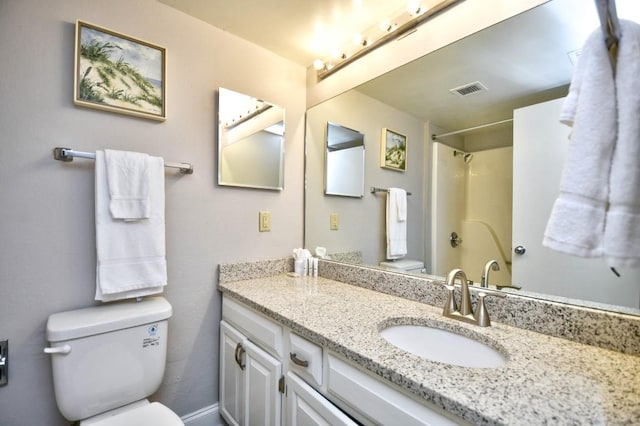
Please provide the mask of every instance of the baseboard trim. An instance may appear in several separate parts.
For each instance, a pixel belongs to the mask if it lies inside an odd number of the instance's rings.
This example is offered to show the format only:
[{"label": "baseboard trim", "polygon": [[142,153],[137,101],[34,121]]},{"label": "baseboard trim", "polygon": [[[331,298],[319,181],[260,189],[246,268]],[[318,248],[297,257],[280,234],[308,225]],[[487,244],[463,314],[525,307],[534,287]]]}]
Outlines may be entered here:
[{"label": "baseboard trim", "polygon": [[192,413],[186,415],[181,418],[185,425],[186,426],[224,426],[225,424],[221,418],[219,414],[219,404],[215,404],[203,408]]}]

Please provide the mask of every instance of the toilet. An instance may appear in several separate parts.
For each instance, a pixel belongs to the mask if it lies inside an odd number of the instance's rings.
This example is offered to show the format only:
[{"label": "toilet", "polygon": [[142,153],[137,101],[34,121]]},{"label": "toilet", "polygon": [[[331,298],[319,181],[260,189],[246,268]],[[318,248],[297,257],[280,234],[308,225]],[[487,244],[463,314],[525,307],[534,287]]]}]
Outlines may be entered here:
[{"label": "toilet", "polygon": [[399,272],[424,273],[424,264],[422,261],[407,259],[400,259],[393,261],[390,260],[381,262],[378,265],[384,268]]},{"label": "toilet", "polygon": [[113,303],[54,314],[48,318],[46,333],[50,346],[44,349],[51,357],[55,398],[61,414],[69,421],[79,421],[80,426],[137,426],[141,425],[170,426],[184,425],[179,416],[163,405],[146,399],[158,389],[164,375],[166,359],[168,320],[172,313],[171,305],[162,297],[150,297],[138,302],[134,300]]}]

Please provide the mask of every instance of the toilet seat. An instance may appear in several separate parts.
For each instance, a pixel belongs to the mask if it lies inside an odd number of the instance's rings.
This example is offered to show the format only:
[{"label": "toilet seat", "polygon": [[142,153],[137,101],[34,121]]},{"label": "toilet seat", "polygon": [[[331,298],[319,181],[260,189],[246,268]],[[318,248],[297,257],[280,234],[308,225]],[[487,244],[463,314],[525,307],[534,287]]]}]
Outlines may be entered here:
[{"label": "toilet seat", "polygon": [[138,426],[142,425],[165,426],[185,426],[179,416],[165,406],[156,402],[139,405],[127,410],[122,411],[110,416],[106,413],[81,423],[82,426],[88,425],[95,426]]}]

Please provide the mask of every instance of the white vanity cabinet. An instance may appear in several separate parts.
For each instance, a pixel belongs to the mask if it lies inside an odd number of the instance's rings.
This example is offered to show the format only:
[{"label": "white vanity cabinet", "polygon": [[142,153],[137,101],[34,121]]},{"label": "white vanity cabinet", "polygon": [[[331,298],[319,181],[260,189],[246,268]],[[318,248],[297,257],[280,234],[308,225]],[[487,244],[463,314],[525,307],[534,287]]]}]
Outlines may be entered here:
[{"label": "white vanity cabinet", "polygon": [[279,426],[282,422],[282,380],[283,375],[282,364],[282,327],[241,306],[225,298],[223,302],[223,319],[220,326],[220,413],[229,425],[254,425]]},{"label": "white vanity cabinet", "polygon": [[438,408],[404,393],[373,374],[281,326],[264,316],[223,295],[223,307],[220,340],[220,413],[229,425],[259,425],[312,426],[317,425],[354,426],[360,423],[366,425],[443,425],[466,424]]},{"label": "white vanity cabinet", "polygon": [[220,412],[229,425],[262,425],[276,426],[281,424],[281,394],[278,390],[280,380],[282,376],[282,362],[264,351],[254,344],[244,335],[224,321],[221,321]]},{"label": "white vanity cabinet", "polygon": [[223,309],[220,330],[220,413],[229,425],[277,425],[306,426],[321,425],[356,426],[353,421],[317,391],[313,386],[320,387],[323,381],[323,353],[322,348],[292,333],[265,317],[227,297],[223,297]]}]

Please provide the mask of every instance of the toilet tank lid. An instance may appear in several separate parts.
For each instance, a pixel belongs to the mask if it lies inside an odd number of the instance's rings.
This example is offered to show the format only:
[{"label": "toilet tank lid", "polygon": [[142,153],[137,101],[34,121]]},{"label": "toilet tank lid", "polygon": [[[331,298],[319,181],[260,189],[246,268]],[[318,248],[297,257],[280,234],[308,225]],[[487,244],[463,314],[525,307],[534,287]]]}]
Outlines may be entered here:
[{"label": "toilet tank lid", "polygon": [[422,261],[407,259],[400,259],[402,260],[390,261],[386,261],[380,262],[380,266],[381,266],[397,270],[405,270],[405,271],[409,270],[420,269],[424,267],[424,263]]},{"label": "toilet tank lid", "polygon": [[164,297],[150,297],[138,302],[134,300],[119,302],[113,302],[97,306],[53,314],[49,318],[47,324],[47,338],[49,342],[62,341],[94,335],[137,326],[169,318],[172,313],[172,307]]}]

